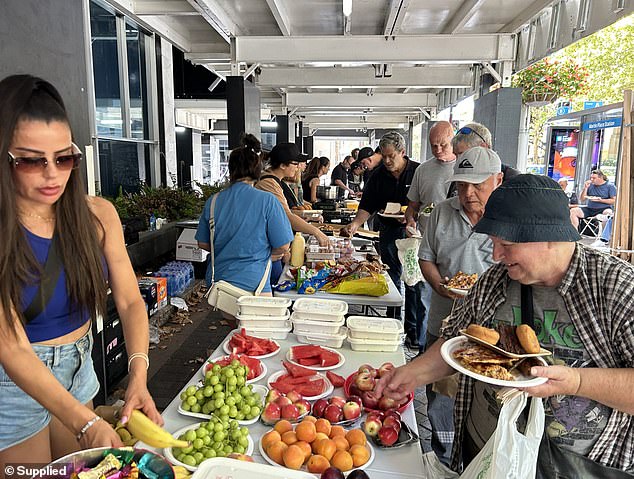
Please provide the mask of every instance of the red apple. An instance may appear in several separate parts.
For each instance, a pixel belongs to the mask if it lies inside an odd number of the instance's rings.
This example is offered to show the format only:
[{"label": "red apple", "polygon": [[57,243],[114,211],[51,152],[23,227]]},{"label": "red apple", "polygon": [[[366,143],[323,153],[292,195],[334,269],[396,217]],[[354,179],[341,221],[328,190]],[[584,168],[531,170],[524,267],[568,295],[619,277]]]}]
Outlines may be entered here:
[{"label": "red apple", "polygon": [[286,405],[281,408],[281,417],[282,419],[286,419],[290,421],[297,420],[299,416],[300,415],[299,410],[296,405],[290,404]]},{"label": "red apple", "polygon": [[324,412],[324,418],[333,423],[337,423],[343,419],[343,413],[342,408],[338,406],[333,404],[329,404],[326,408]]},{"label": "red apple", "polygon": [[364,373],[359,373],[355,381],[355,384],[359,390],[364,391],[373,391],[375,384],[374,378],[372,378],[371,373],[367,372],[362,372]]},{"label": "red apple", "polygon": [[295,403],[303,399],[303,396],[295,390],[291,390],[290,392],[286,394],[286,397],[292,402],[290,403]]},{"label": "red apple", "polygon": [[378,433],[382,426],[382,424],[376,416],[372,417],[368,416],[365,421],[364,426],[364,430],[367,435],[374,437],[378,435]]},{"label": "red apple", "polygon": [[408,396],[405,397],[398,403],[397,408],[399,408],[403,406],[409,402],[410,398],[409,394]]},{"label": "red apple", "polygon": [[329,404],[333,404],[338,406],[342,409],[346,402],[346,399],[342,397],[338,396],[331,396],[333,397],[329,398]]},{"label": "red apple", "polygon": [[394,416],[397,420],[401,421],[402,419],[401,414],[395,409],[389,409],[384,412],[384,417]]},{"label": "red apple", "polygon": [[294,405],[298,408],[300,416],[308,413],[311,409],[310,403],[306,400],[305,399],[301,399],[294,403]]},{"label": "red apple", "polygon": [[358,368],[358,372],[361,373],[366,372],[370,372],[374,369],[371,365],[367,364],[363,364]]},{"label": "red apple", "polygon": [[262,413],[262,421],[269,423],[273,423],[277,421],[281,418],[281,409],[279,405],[274,402],[269,402]]},{"label": "red apple", "polygon": [[356,385],[354,382],[354,377],[351,383],[350,382],[349,390],[349,394],[355,396],[361,396],[362,392]]},{"label": "red apple", "polygon": [[374,410],[367,414],[366,420],[369,419],[374,419],[378,420],[381,424],[383,422],[384,416],[383,412],[384,411]]},{"label": "red apple", "polygon": [[390,426],[382,426],[378,433],[378,436],[380,441],[383,445],[390,446],[394,444],[397,440],[399,434],[395,428]]},{"label": "red apple", "polygon": [[348,398],[348,402],[356,402],[361,408],[363,405],[363,403],[361,397],[358,395],[350,395]]},{"label": "red apple", "polygon": [[386,373],[394,369],[394,365],[390,362],[386,362],[379,367],[378,371],[378,375],[379,377],[383,377]]},{"label": "red apple", "polygon": [[254,462],[254,460],[251,456],[244,454],[235,453],[231,453],[226,457],[229,458],[235,459],[247,462]]},{"label": "red apple", "polygon": [[388,416],[384,419],[383,423],[383,427],[384,426],[394,427],[397,431],[398,432],[400,432],[401,428],[401,424],[400,420],[399,420],[393,416]]},{"label": "red apple", "polygon": [[358,418],[361,414],[361,407],[356,402],[350,401],[344,404],[343,411],[343,415],[346,420],[350,420]]},{"label": "red apple", "polygon": [[292,403],[292,401],[288,398],[284,396],[279,396],[275,401],[275,403],[282,407],[293,404]]},{"label": "red apple", "polygon": [[361,396],[362,398],[364,407],[370,409],[377,409],[379,400],[376,396],[373,391],[364,391]]},{"label": "red apple", "polygon": [[322,418],[324,413],[325,408],[329,405],[327,400],[322,398],[318,400],[313,404],[312,409],[312,415],[318,418]]},{"label": "red apple", "polygon": [[386,396],[382,396],[379,400],[378,405],[379,409],[386,410],[392,408],[393,408],[397,405],[396,401],[392,398]]},{"label": "red apple", "polygon": [[282,396],[280,392],[279,391],[275,389],[271,389],[267,395],[266,398],[266,403],[273,402],[278,398]]}]

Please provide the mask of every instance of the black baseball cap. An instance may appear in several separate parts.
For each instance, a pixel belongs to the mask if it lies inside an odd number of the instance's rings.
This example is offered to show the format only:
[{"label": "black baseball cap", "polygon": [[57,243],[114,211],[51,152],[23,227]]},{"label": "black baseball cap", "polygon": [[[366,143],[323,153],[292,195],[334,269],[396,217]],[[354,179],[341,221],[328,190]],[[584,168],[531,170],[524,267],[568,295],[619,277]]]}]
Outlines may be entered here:
[{"label": "black baseball cap", "polygon": [[370,147],[364,147],[359,150],[359,152],[357,156],[357,161],[361,161],[362,160],[370,157],[375,154],[375,151]]},{"label": "black baseball cap", "polygon": [[302,154],[295,143],[283,142],[274,146],[269,155],[270,161],[275,164],[288,164],[291,162],[304,162],[308,161],[308,155]]}]

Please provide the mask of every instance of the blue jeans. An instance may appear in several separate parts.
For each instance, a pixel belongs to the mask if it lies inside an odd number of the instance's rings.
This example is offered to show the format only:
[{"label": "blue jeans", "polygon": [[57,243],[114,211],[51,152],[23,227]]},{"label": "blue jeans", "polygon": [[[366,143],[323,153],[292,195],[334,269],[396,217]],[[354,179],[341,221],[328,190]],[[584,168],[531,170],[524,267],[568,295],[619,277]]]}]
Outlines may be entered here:
[{"label": "blue jeans", "polygon": [[[421,337],[421,332],[426,332],[426,323],[427,309],[423,302],[423,293],[426,283],[420,282],[413,286],[404,285],[405,289],[404,328],[406,334],[413,339]],[[398,228],[383,228],[380,233],[379,248],[381,259],[388,267],[388,274],[398,289],[402,294],[403,288],[403,282],[401,281],[402,267],[398,256],[398,252],[395,241],[406,237],[404,226]],[[388,308],[388,316],[395,317],[396,311],[392,308]]]},{"label": "blue jeans", "polygon": [[607,243],[610,240],[612,231],[613,221],[613,217],[611,217],[607,220],[601,235],[601,240],[602,240]]}]

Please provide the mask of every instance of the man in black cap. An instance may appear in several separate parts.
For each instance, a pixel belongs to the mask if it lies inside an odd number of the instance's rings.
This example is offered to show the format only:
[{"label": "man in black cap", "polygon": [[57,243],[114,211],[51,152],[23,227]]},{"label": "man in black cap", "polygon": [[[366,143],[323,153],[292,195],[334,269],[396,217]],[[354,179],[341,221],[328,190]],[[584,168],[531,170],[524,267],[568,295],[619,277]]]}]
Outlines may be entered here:
[{"label": "man in black cap", "polygon": [[[417,387],[437,380],[452,373],[453,369],[441,358],[440,347],[473,322],[484,326],[533,324],[541,347],[553,352],[551,366],[533,366],[530,371],[531,376],[547,378],[544,384],[523,389],[530,395],[545,398],[545,429],[538,457],[537,477],[632,477],[620,471],[634,472],[634,397],[631,392],[634,381],[634,266],[621,260],[586,247],[578,242],[580,236],[570,222],[566,195],[556,182],[548,177],[522,174],[506,182],[491,194],[483,217],[474,228],[475,232],[489,235],[493,241],[495,265],[484,273],[466,297],[462,306],[453,311],[441,333],[442,337],[425,354],[381,379],[375,394],[386,394],[398,400]],[[488,384],[489,378],[473,373],[461,377],[454,410],[456,428],[451,468],[458,471],[462,462],[469,463],[495,430],[500,407],[495,400],[495,393]]]}]

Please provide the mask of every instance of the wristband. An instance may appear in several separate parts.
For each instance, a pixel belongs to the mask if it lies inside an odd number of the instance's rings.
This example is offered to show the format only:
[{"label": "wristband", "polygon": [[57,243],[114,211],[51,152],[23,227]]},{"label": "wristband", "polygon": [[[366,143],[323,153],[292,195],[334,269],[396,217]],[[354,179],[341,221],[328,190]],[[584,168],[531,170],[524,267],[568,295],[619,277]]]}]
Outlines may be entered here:
[{"label": "wristband", "polygon": [[102,419],[100,416],[96,415],[95,417],[90,420],[84,425],[76,436],[77,441],[79,441],[88,430],[90,428],[97,422],[101,420]]},{"label": "wristband", "polygon": [[128,363],[128,372],[130,371],[131,363],[134,359],[138,358],[142,358],[146,363],[146,370],[150,369],[149,368],[149,358],[147,354],[141,352],[137,352],[129,356]]}]

